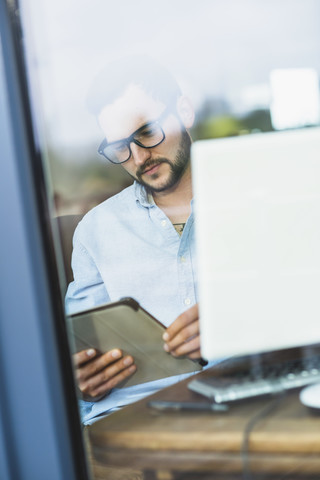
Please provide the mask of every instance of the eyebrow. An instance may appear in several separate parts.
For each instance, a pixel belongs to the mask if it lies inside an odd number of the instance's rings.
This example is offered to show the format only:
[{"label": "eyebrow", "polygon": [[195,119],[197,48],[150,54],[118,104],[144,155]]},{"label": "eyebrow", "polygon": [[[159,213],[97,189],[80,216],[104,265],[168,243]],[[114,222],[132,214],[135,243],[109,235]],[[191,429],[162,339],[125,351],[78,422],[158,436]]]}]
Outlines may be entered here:
[{"label": "eyebrow", "polygon": [[169,105],[167,105],[161,114],[157,118],[153,120],[149,120],[149,121],[142,125],[138,128],[130,135],[129,136],[122,139],[111,142],[108,142],[107,137],[105,137],[105,138],[100,145],[100,147],[114,144],[117,143],[124,142],[130,138],[141,129],[147,126],[152,123],[157,122],[159,122],[164,115],[168,113],[168,111],[172,110]]},{"label": "eyebrow", "polygon": [[[112,142],[108,142],[106,137],[101,144],[110,145],[117,143],[125,142],[133,136],[140,130],[146,127],[151,124],[160,121],[158,120],[162,117],[162,113],[157,119],[151,120],[145,123],[138,128],[130,135],[121,139]],[[163,113],[167,110],[165,108],[165,110]]]}]

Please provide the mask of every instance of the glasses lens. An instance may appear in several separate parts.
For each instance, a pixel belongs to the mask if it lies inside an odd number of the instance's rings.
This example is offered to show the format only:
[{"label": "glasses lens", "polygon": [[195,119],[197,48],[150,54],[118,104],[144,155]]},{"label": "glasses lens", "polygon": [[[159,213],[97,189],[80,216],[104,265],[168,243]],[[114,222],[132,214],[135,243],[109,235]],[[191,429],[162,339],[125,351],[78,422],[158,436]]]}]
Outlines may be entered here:
[{"label": "glasses lens", "polygon": [[165,139],[165,135],[161,127],[157,121],[151,122],[145,125],[138,130],[130,137],[124,141],[120,141],[105,145],[105,140],[99,148],[99,153],[104,155],[109,160],[113,163],[122,163],[129,160],[131,154],[129,145],[132,141],[141,146],[141,147],[150,148],[157,146]]},{"label": "glasses lens", "polygon": [[111,145],[107,145],[103,150],[104,155],[112,162],[115,163],[120,163],[124,162],[129,159],[130,153],[129,149],[126,143],[122,142],[118,142]]},{"label": "glasses lens", "polygon": [[153,147],[157,145],[163,141],[164,135],[163,131],[160,126],[157,122],[150,122],[137,131],[133,139],[143,146],[148,148]]}]

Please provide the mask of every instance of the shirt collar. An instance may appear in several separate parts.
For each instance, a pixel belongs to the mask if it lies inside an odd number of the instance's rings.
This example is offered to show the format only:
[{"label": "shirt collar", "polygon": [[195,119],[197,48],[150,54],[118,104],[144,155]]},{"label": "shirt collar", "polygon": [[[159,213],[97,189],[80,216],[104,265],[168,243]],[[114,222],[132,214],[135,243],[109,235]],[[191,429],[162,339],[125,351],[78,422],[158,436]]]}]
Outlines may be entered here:
[{"label": "shirt collar", "polygon": [[[134,181],[134,185],[136,201],[142,205],[140,206],[143,206],[149,208],[156,205],[155,204],[155,203],[152,195],[146,191],[145,187],[144,187],[136,181]],[[193,214],[194,204],[194,199],[192,199],[191,202],[191,211]]]},{"label": "shirt collar", "polygon": [[136,201],[142,205],[140,206],[143,206],[149,208],[155,205],[155,203],[151,194],[146,191],[145,187],[140,184],[136,181],[135,180],[134,185]]}]

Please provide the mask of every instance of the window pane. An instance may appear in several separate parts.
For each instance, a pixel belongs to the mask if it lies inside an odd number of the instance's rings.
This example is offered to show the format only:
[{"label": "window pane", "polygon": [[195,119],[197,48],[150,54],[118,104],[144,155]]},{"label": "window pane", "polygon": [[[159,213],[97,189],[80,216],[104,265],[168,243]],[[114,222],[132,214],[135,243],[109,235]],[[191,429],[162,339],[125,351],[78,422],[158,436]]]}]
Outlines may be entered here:
[{"label": "window pane", "polygon": [[[198,301],[197,263],[190,164],[190,146],[192,141],[253,134],[260,132],[320,125],[319,90],[320,54],[319,7],[317,0],[292,0],[261,2],[253,0],[203,0],[199,2],[188,0],[165,0],[158,4],[149,0],[127,1],[21,0],[30,85],[32,91],[34,112],[46,169],[47,195],[61,276],[61,296],[67,293],[66,316],[69,325],[74,313],[131,297],[168,328],[182,312],[194,308]],[[147,376],[130,388],[118,383],[115,373],[120,366],[112,352],[118,351],[123,362],[129,353],[115,343],[108,349],[109,355],[99,358],[101,379],[85,370],[79,385],[87,401],[80,401],[83,423],[91,423],[103,415],[177,380],[174,376],[146,385]],[[96,151],[102,141],[116,142],[127,138],[144,125],[158,119],[163,133],[157,128],[155,147],[149,144],[145,130],[130,143],[131,157],[122,165],[114,165]],[[70,334],[71,347],[84,352],[76,358],[81,372],[97,360],[97,336],[104,336],[99,329],[87,333],[90,340],[81,347]],[[193,312],[192,334],[185,339],[187,348],[175,351],[193,358],[200,358],[197,317]],[[133,384],[141,367],[134,373],[121,364]],[[72,237],[80,220],[74,239],[73,271],[71,267]],[[146,339],[141,335],[141,348],[146,349]],[[170,352],[176,346],[166,340]],[[159,336],[160,350],[164,342]],[[91,324],[86,316],[84,325]]]}]

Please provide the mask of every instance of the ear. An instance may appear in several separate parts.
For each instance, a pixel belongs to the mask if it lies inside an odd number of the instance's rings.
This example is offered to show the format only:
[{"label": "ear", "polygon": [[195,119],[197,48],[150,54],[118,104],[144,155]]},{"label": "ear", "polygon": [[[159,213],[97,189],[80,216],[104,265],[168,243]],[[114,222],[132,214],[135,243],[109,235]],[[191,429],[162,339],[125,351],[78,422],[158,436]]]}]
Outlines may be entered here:
[{"label": "ear", "polygon": [[177,111],[180,118],[182,122],[187,129],[191,128],[194,122],[195,114],[193,106],[189,98],[183,95],[183,96],[179,97],[178,101],[177,102]]}]

